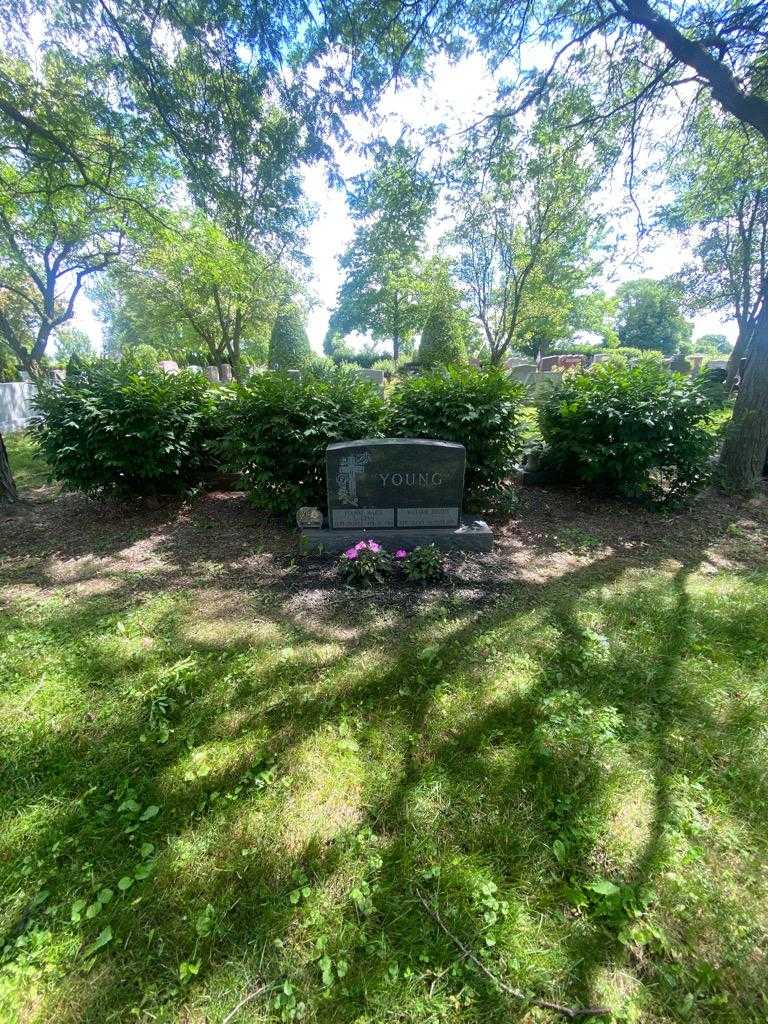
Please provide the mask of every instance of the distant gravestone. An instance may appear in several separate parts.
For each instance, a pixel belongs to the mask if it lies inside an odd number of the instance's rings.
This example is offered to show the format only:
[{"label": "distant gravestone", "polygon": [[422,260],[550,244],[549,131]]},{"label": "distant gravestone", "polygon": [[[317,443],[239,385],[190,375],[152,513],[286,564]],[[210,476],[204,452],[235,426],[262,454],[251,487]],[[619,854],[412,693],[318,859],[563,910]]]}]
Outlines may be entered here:
[{"label": "distant gravestone", "polygon": [[382,397],[384,393],[384,374],[382,370],[370,368],[358,368],[357,373],[359,379],[369,382],[375,385]]},{"label": "distant gravestone", "polygon": [[391,438],[341,442],[329,445],[326,454],[328,506],[328,529],[305,529],[302,534],[310,549],[334,553],[345,549],[361,538],[371,535],[387,546],[407,548],[430,543],[449,549],[490,550],[493,535],[483,520],[466,520],[462,515],[463,494],[466,453],[463,445],[437,440]]},{"label": "distant gravestone", "polygon": [[513,379],[522,383],[528,382],[532,375],[536,374],[537,366],[533,363],[522,363],[509,368],[509,376]]},{"label": "distant gravestone", "polygon": [[193,364],[189,364],[186,369],[190,372],[197,374],[203,372],[203,368],[201,366]]},{"label": "distant gravestone", "polygon": [[547,356],[543,357],[539,360],[538,367],[540,372],[552,372],[558,365],[560,356],[554,355],[552,356]]},{"label": "distant gravestone", "polygon": [[564,370],[577,369],[582,368],[585,360],[583,356],[579,354],[562,354],[558,360],[558,367]]},{"label": "distant gravestone", "polygon": [[695,353],[690,356],[690,364],[691,368],[690,372],[692,377],[696,377],[700,374],[703,361],[705,357],[703,354]]},{"label": "distant gravestone", "polygon": [[207,365],[204,369],[204,375],[209,381],[217,383],[220,381],[219,370],[218,366],[212,365]]},{"label": "distant gravestone", "polygon": [[231,382],[233,378],[231,364],[223,363],[218,366],[219,372],[219,378],[221,382]]},{"label": "distant gravestone", "polygon": [[165,372],[166,374],[175,375],[179,373],[179,367],[177,362],[173,360],[160,360],[158,363],[159,368]]}]

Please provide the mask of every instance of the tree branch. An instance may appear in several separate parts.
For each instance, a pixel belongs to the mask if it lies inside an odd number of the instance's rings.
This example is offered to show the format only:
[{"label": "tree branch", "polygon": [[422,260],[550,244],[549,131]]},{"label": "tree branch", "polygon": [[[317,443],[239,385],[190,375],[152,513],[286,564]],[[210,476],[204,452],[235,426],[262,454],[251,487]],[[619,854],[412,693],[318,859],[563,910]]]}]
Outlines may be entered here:
[{"label": "tree branch", "polygon": [[531,997],[520,989],[512,987],[492,973],[484,963],[449,930],[436,908],[427,901],[420,891],[416,889],[417,896],[428,913],[468,960],[472,962],[482,973],[486,975],[497,988],[511,998],[521,1001],[533,1006],[551,1010],[571,1020],[597,1016],[606,1017],[611,1015],[610,1008],[597,1006],[572,1008],[552,1001]]},{"label": "tree branch", "polygon": [[768,141],[768,101],[754,93],[744,92],[726,65],[712,56],[701,42],[690,38],[683,34],[671,20],[658,13],[644,0],[608,0],[616,11],[632,23],[644,27],[679,61],[695,70],[699,76],[707,82],[714,98],[740,121],[750,124]]}]

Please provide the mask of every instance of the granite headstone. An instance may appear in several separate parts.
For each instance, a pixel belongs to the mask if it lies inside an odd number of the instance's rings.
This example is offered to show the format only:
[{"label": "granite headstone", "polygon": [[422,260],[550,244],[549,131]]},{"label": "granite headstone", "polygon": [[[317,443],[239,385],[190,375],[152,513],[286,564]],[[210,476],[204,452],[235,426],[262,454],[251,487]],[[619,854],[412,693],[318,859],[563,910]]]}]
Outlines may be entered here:
[{"label": "granite headstone", "polygon": [[419,544],[437,543],[440,547],[488,550],[492,543],[492,532],[482,520],[467,520],[462,515],[462,508],[466,453],[463,445],[438,440],[391,438],[341,442],[329,445],[326,454],[328,509],[328,529],[302,531],[312,550],[340,551],[364,536],[373,536],[389,546],[413,547]]}]

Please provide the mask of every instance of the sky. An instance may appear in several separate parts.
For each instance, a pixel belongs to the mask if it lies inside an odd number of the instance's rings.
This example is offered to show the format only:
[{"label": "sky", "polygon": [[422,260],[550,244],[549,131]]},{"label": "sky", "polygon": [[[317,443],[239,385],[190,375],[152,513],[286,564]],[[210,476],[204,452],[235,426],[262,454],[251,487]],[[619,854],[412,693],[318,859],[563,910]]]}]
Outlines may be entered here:
[{"label": "sky", "polygon": [[[439,123],[445,123],[450,131],[464,127],[490,108],[495,91],[494,81],[480,56],[472,55],[452,65],[446,57],[435,61],[431,81],[417,85],[388,90],[381,99],[375,120],[367,120],[358,116],[347,121],[353,145],[344,148],[336,146],[336,158],[343,176],[348,180],[367,166],[355,147],[383,134],[394,142],[405,126],[417,130]],[[317,211],[309,232],[307,250],[310,259],[311,289],[314,305],[309,314],[308,333],[314,350],[320,353],[328,322],[342,278],[337,262],[352,237],[353,225],[348,213],[344,193],[327,185],[325,166],[318,164],[305,169],[304,182],[307,198]],[[679,270],[686,258],[686,250],[673,236],[646,242],[639,250],[636,241],[636,214],[628,209],[617,223],[618,232],[628,239],[596,283],[610,294],[624,281],[639,276],[660,278]],[[86,295],[80,295],[72,325],[81,328],[100,346],[103,330]],[[736,334],[735,324],[715,314],[694,317],[694,339],[706,333],[725,333],[732,341]],[[604,199],[611,206],[627,205],[623,182],[618,178],[606,184]],[[427,237],[427,248],[434,249],[440,232],[436,226]],[[649,192],[645,197],[650,211],[655,197]]]}]

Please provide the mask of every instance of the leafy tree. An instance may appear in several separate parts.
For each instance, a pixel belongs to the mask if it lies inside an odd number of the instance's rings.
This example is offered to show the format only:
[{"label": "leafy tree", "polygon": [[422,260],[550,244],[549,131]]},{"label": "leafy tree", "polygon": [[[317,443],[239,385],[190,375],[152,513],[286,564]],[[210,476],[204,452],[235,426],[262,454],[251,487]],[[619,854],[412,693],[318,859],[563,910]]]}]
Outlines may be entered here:
[{"label": "leafy tree", "polygon": [[678,156],[672,179],[676,194],[675,201],[664,210],[664,219],[669,225],[694,238],[696,262],[682,271],[680,277],[688,302],[694,310],[718,311],[734,317],[739,328],[735,345],[720,351],[729,352],[729,384],[733,381],[753,339],[764,296],[764,284],[768,271],[768,174],[765,144],[747,133],[731,118],[725,119],[709,104],[700,111],[687,137],[687,145]]},{"label": "leafy tree", "polygon": [[608,297],[600,289],[592,289],[576,295],[570,309],[568,319],[568,336],[553,347],[565,351],[569,345],[580,343],[572,339],[580,334],[596,336],[600,345],[605,348],[616,348],[620,343],[615,327],[616,303],[615,297]]},{"label": "leafy tree", "polygon": [[277,262],[244,243],[232,242],[217,224],[200,214],[165,214],[165,225],[155,225],[140,238],[132,263],[122,262],[114,267],[99,295],[102,315],[107,322],[107,350],[121,350],[135,343],[151,344],[164,354],[184,360],[190,352],[203,352],[207,361],[216,364],[229,362],[237,375],[243,360],[262,363],[266,361],[269,336],[287,277]]},{"label": "leafy tree", "polygon": [[[115,263],[124,246],[127,218],[136,221],[147,215],[146,177],[153,174],[156,161],[137,136],[130,116],[112,110],[98,92],[98,68],[91,68],[91,78],[86,86],[83,69],[54,54],[45,57],[40,81],[22,61],[0,60],[0,74],[12,77],[23,115],[41,129],[37,134],[5,113],[5,107],[0,106],[0,251],[0,334],[26,370],[35,373],[53,334],[73,316],[78,295],[87,279]],[[58,132],[69,131],[81,150],[77,157],[63,151],[42,132],[50,120]]]},{"label": "leafy tree", "polygon": [[82,329],[71,327],[64,327],[57,331],[55,341],[56,359],[66,363],[74,357],[83,360],[93,359],[96,355],[95,347],[90,337]]},{"label": "leafy tree", "polygon": [[624,283],[617,290],[616,329],[621,346],[642,349],[655,349],[669,355],[679,351],[689,351],[693,328],[681,313],[682,298],[678,286],[668,281],[658,281],[650,279],[640,279]]},{"label": "leafy tree", "polygon": [[329,325],[323,341],[323,351],[326,356],[337,361],[349,358],[353,355],[353,351],[351,347],[337,330]]},{"label": "leafy tree", "polygon": [[[645,0],[584,0],[576,5],[550,0],[537,4],[476,4],[471,0],[415,0],[392,13],[366,13],[366,4],[345,5],[350,26],[345,36],[359,50],[358,65],[376,67],[388,58],[396,73],[419,75],[435,51],[455,51],[470,34],[495,65],[519,55],[524,42],[530,52],[539,42],[554,55],[546,67],[533,73],[528,66],[517,83],[505,83],[499,106],[479,123],[492,138],[503,124],[530,109],[558,80],[582,87],[592,100],[589,114],[574,118],[573,127],[592,127],[597,134],[607,125],[622,131],[629,159],[628,184],[634,196],[635,167],[648,119],[660,113],[668,118],[671,93],[688,106],[687,114],[694,116],[698,105],[711,99],[741,125],[744,132],[757,140],[764,155],[768,144],[768,97],[765,70],[764,3],[714,5],[700,0],[678,5],[656,6]],[[744,491],[756,487],[764,466],[768,439],[768,283],[763,280],[746,373],[721,455],[723,482],[730,489]]]},{"label": "leafy tree", "polygon": [[375,163],[372,170],[357,179],[350,197],[350,210],[358,224],[349,248],[340,261],[346,276],[339,291],[337,307],[330,318],[329,333],[331,338],[355,331],[370,333],[375,341],[391,341],[395,360],[399,358],[402,348],[410,347],[423,315],[420,299],[420,274],[424,231],[435,201],[435,187],[430,176],[419,168],[417,156],[401,141],[392,147],[382,142],[374,156]]},{"label": "leafy tree", "polygon": [[561,115],[579,101],[570,95],[561,103],[540,114],[527,138],[518,138],[503,125],[491,151],[479,153],[475,145],[467,148],[458,156],[453,194],[459,221],[451,239],[459,250],[458,274],[474,317],[482,328],[493,364],[498,364],[512,349],[533,354],[568,333],[568,320],[578,295],[595,271],[594,251],[602,221],[588,202],[600,185],[597,162],[578,143],[578,139],[565,140]]},{"label": "leafy tree", "polygon": [[434,261],[427,278],[426,314],[419,344],[418,361],[427,367],[439,364],[447,365],[468,362],[467,339],[471,332],[471,325],[467,314],[460,304],[461,296],[451,280],[447,266],[440,261]]},{"label": "leafy tree", "polygon": [[276,370],[298,368],[308,362],[312,355],[311,347],[305,328],[301,312],[295,303],[288,302],[278,312],[270,337],[269,352],[269,367]]},{"label": "leafy tree", "polygon": [[728,355],[732,352],[733,346],[725,334],[718,333],[704,334],[694,341],[694,347],[697,352],[709,355]]}]

